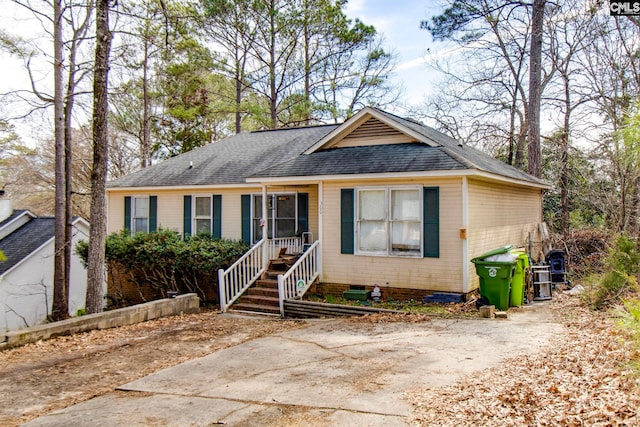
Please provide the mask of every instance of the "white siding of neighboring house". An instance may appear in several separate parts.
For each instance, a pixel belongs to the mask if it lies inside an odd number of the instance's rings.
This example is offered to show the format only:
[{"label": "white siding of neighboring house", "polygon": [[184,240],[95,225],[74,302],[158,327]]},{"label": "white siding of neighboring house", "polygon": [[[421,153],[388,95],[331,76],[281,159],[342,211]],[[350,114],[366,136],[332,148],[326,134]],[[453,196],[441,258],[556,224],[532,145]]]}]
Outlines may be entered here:
[{"label": "white siding of neighboring house", "polygon": [[[44,323],[52,309],[54,262],[53,256],[54,250],[54,242],[52,238],[23,261],[0,277],[0,332],[22,329]],[[69,299],[69,314],[74,317],[78,310],[84,308],[85,302],[87,276],[86,271],[77,255],[72,254],[71,263]],[[88,240],[89,230],[85,223],[78,221],[74,224],[73,248],[79,240]]]}]

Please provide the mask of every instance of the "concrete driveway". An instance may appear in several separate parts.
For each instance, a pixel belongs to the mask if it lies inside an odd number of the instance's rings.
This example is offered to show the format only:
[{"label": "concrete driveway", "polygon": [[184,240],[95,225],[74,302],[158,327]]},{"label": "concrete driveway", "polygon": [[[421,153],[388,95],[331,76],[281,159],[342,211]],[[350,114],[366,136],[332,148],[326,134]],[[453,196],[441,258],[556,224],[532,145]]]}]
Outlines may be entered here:
[{"label": "concrete driveway", "polygon": [[404,398],[405,392],[413,389],[438,387],[453,383],[462,376],[491,367],[509,358],[536,351],[562,330],[562,326],[549,320],[545,304],[537,304],[512,314],[505,320],[460,320],[438,319],[417,323],[372,323],[335,319],[311,322],[308,327],[250,341],[162,371],[119,387],[117,391],[33,420],[26,426],[161,426],[259,425],[406,426],[413,409]]}]

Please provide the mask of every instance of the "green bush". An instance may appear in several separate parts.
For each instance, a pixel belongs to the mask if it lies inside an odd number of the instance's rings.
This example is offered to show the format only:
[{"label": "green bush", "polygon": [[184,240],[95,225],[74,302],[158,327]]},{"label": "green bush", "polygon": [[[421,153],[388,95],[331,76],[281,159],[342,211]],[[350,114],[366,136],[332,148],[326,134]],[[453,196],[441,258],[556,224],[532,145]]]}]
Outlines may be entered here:
[{"label": "green bush", "polygon": [[625,301],[622,309],[618,310],[616,314],[619,316],[619,326],[624,332],[628,334],[634,345],[636,350],[635,354],[632,357],[631,363],[636,373],[640,374],[640,299],[637,297]]},{"label": "green bush", "polygon": [[[168,291],[176,291],[180,293],[196,292],[203,301],[210,299],[217,289],[217,269],[226,269],[249,249],[248,245],[240,240],[216,239],[203,235],[182,239],[177,232],[161,229],[152,233],[138,233],[132,236],[125,230],[109,235],[106,240],[106,261],[109,274],[116,268],[128,274],[138,286],[157,291],[164,297]],[[76,245],[75,250],[86,267],[88,255],[88,242],[82,241]]]},{"label": "green bush", "polygon": [[637,275],[640,270],[640,253],[637,242],[621,234],[615,239],[606,259],[606,266],[604,274],[592,277],[592,281],[588,291],[584,295],[585,300],[592,308],[599,309],[618,303],[628,296],[638,291],[638,284]]}]

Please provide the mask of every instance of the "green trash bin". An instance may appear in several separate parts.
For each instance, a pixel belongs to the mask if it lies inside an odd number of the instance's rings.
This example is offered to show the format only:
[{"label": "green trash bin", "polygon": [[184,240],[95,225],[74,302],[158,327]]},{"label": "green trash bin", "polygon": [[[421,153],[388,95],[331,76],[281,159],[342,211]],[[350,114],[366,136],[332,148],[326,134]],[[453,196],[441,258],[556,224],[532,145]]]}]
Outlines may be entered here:
[{"label": "green trash bin", "polygon": [[516,265],[515,259],[512,261],[488,261],[486,258],[496,255],[508,254],[514,246],[508,245],[484,254],[471,260],[475,264],[476,270],[480,280],[480,295],[488,300],[489,304],[493,305],[499,310],[505,311],[509,308],[511,284]]},{"label": "green trash bin", "polygon": [[524,293],[525,287],[526,271],[529,267],[529,258],[526,252],[520,251],[511,251],[512,254],[516,255],[516,263],[511,285],[510,300],[510,307],[518,307],[524,304]]}]

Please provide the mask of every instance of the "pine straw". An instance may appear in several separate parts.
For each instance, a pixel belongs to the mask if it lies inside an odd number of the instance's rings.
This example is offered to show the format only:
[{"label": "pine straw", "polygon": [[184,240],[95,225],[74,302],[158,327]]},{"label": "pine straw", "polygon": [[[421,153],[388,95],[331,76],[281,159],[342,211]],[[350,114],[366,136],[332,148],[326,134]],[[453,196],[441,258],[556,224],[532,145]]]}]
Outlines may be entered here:
[{"label": "pine straw", "polygon": [[415,410],[414,425],[443,426],[518,426],[522,425],[557,426],[640,425],[640,384],[628,366],[629,360],[638,356],[631,346],[604,315],[587,311],[577,304],[577,298],[559,295],[553,301],[557,312],[563,312],[565,332],[536,354],[506,360],[499,366],[445,388],[419,390],[406,393]]}]

